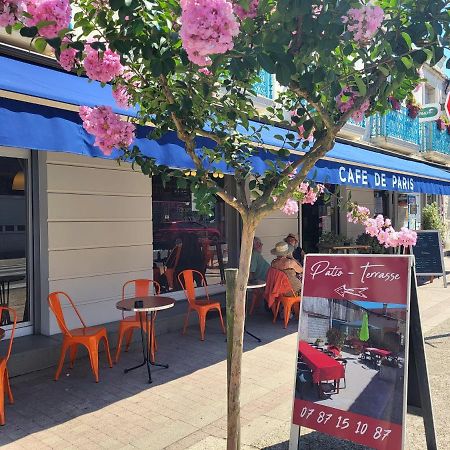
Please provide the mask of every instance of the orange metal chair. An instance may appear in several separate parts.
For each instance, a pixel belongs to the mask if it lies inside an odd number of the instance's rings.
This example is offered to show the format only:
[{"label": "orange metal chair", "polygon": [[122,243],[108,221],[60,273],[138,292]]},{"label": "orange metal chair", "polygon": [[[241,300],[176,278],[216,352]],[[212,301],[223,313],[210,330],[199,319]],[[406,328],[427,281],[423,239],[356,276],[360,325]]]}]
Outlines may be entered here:
[{"label": "orange metal chair", "polygon": [[[63,340],[59,363],[55,375],[55,381],[58,380],[64,364],[66,352],[70,349],[70,367],[73,367],[76,356],[78,345],[83,345],[88,350],[91,366],[96,382],[99,382],[99,364],[98,349],[101,340],[104,340],[104,344],[108,362],[112,369],[112,363],[107,335],[106,327],[96,326],[87,327],[75,305],[67,293],[59,291],[48,294],[48,298],[49,306],[54,314],[63,336]],[[61,305],[61,297],[65,297],[73,309],[81,323],[83,327],[70,330],[67,327]]]},{"label": "orange metal chair", "polygon": [[[281,303],[283,305],[284,313],[284,328],[286,328],[289,321],[292,309],[293,308],[298,317],[300,304],[300,297],[295,295],[290,282],[285,273],[270,266],[266,279],[265,298],[267,299],[269,307],[271,308],[274,316],[273,323],[276,321],[279,313],[280,305]],[[290,291],[292,292],[292,296],[287,296],[283,295]]]},{"label": "orange metal chair", "polygon": [[7,365],[11,352],[14,336],[17,320],[17,315],[15,310],[6,306],[2,306],[0,309],[0,320],[3,316],[3,312],[6,311],[9,315],[9,317],[13,316],[13,326],[11,330],[11,334],[7,352],[5,356],[0,357],[0,425],[4,425],[5,423],[4,401],[5,395],[5,389],[9,400],[10,404],[14,404],[14,400],[10,385],[8,372]]},{"label": "orange metal chair", "polygon": [[[138,312],[132,316],[125,317],[124,312],[122,312],[122,320],[120,321],[117,348],[115,358],[115,362],[117,363],[120,357],[122,342],[125,335],[126,339],[126,344],[125,351],[128,351],[132,339],[133,331],[136,329],[140,329],[141,323]],[[151,285],[153,288],[155,295],[160,295],[160,285],[155,281],[148,279],[128,280],[123,286],[122,291],[122,299],[125,299],[126,291],[127,286],[134,285],[134,297],[143,297],[151,295]],[[152,347],[150,350],[152,363],[155,359],[155,352],[157,348],[156,343],[154,321],[152,321],[151,325],[152,341]],[[146,328],[146,322],[143,323],[144,331]]]},{"label": "orange metal chair", "polygon": [[[201,341],[205,340],[204,339],[206,323],[206,316],[209,311],[214,309],[218,311],[223,332],[225,333],[225,329],[221,311],[221,306],[220,302],[210,300],[207,289],[206,280],[201,272],[194,270],[183,270],[178,276],[179,282],[183,289],[188,300],[188,309],[183,330],[183,334],[185,334],[187,328],[190,312],[193,310],[197,312],[199,317]],[[205,288],[206,299],[198,300],[195,295],[194,278],[194,274],[198,274],[201,279],[201,285]]]},{"label": "orange metal chair", "polygon": [[254,291],[252,294],[252,300],[250,309],[249,314],[252,315],[254,311],[255,308],[260,306],[262,300],[263,302],[264,298],[264,288],[257,288],[259,289],[254,289]]}]

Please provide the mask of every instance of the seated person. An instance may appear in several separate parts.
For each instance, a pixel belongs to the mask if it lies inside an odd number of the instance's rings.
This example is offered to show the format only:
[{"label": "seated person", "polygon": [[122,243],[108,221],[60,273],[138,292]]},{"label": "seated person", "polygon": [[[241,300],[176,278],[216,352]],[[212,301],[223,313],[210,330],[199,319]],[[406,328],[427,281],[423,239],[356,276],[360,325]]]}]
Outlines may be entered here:
[{"label": "seated person", "polygon": [[[163,292],[166,292],[170,289],[178,290],[181,289],[178,280],[178,274],[184,270],[190,269],[198,271],[204,275],[205,271],[204,256],[197,236],[192,233],[184,233],[176,242],[167,259],[166,264],[166,271],[160,278],[160,284]],[[198,287],[201,285],[201,280],[199,274],[194,274],[194,279]]]},{"label": "seated person", "polygon": [[[177,264],[174,269],[175,271],[174,282],[176,289],[181,289],[178,280],[178,274],[185,270],[191,269],[200,272],[204,277],[205,275],[206,267],[204,254],[197,235],[193,233],[184,233],[182,236],[182,240],[181,249]],[[194,273],[194,279],[197,287],[201,287],[201,279],[200,274]]]},{"label": "seated person", "polygon": [[[302,284],[300,277],[303,271],[302,267],[293,257],[294,247],[283,241],[277,243],[271,251],[271,253],[277,257],[272,262],[270,266],[285,273],[288,278],[295,296],[300,295]],[[294,294],[291,292],[287,292],[281,295],[289,297]]]},{"label": "seated person", "polygon": [[267,274],[270,265],[261,254],[263,245],[259,237],[254,237],[253,244],[253,249],[251,257],[250,270],[249,281],[265,281]]},{"label": "seated person", "polygon": [[305,251],[299,246],[299,241],[297,237],[298,236],[293,233],[289,233],[287,237],[284,240],[285,242],[294,247],[293,256],[294,259],[298,261],[298,262],[302,267],[304,264]]}]

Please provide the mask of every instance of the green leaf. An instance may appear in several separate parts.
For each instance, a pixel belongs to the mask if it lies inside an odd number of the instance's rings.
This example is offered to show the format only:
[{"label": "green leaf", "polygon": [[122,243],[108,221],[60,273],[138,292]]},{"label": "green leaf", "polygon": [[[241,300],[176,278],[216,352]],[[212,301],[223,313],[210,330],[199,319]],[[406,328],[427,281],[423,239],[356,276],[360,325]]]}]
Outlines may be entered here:
[{"label": "green leaf", "polygon": [[365,96],[367,93],[367,88],[363,80],[359,76],[355,76],[354,78],[359,92],[361,96]]},{"label": "green leaf", "polygon": [[41,38],[37,38],[34,42],[33,44],[36,50],[41,53],[44,51],[47,45],[47,43],[45,39]]},{"label": "green leaf", "polygon": [[379,67],[378,65],[378,70],[381,72],[387,77],[390,75],[390,72],[388,68],[382,65],[380,65]]},{"label": "green leaf", "polygon": [[265,71],[273,75],[276,71],[276,67],[274,62],[271,56],[265,53],[258,53],[257,56],[257,60],[258,62]]},{"label": "green leaf", "polygon": [[47,42],[52,48],[56,49],[61,47],[62,42],[61,38],[58,37],[58,38],[47,39]]},{"label": "green leaf", "polygon": [[412,40],[409,34],[405,32],[402,32],[401,34],[405,41],[408,46],[409,49],[413,48],[412,47]]},{"label": "green leaf", "polygon": [[8,33],[6,34],[11,34],[12,32],[12,27],[11,25],[7,25],[5,28],[5,31]]},{"label": "green leaf", "polygon": [[38,30],[36,26],[32,26],[34,27],[25,27],[21,28],[20,33],[21,36],[31,38],[35,37],[38,33]]},{"label": "green leaf", "polygon": [[109,4],[111,8],[113,11],[117,11],[119,10],[122,5],[123,7],[124,1],[122,0],[109,0]]},{"label": "green leaf", "polygon": [[401,58],[401,60],[404,65],[407,69],[411,69],[409,68],[413,67],[413,62],[410,56],[405,56]]}]

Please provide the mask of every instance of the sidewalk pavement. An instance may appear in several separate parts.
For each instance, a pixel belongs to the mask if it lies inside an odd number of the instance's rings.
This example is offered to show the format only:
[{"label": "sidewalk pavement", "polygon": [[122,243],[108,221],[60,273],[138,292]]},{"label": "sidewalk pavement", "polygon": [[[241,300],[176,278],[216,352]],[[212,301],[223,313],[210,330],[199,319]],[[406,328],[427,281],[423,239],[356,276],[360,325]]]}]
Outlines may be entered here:
[{"label": "sidewalk pavement", "polygon": [[[177,450],[181,449],[202,450],[220,450],[226,448],[226,345],[218,323],[215,317],[207,322],[206,341],[200,342],[198,327],[191,327],[185,337],[178,332],[159,336],[157,360],[171,364],[168,370],[158,368],[153,371],[154,384],[147,385],[145,367],[124,375],[123,369],[137,363],[142,356],[138,349],[124,354],[118,365],[110,370],[101,354],[100,383],[94,383],[87,359],[78,360],[73,371],[65,367],[59,382],[52,381],[54,370],[45,370],[12,379],[12,387],[15,397],[15,405],[6,405],[6,425],[0,429],[0,444],[7,449],[132,449],[136,448]],[[296,325],[293,320],[285,331],[279,321],[274,325],[266,313],[261,311],[247,321],[248,330],[263,338],[261,345],[249,336],[245,337],[242,379],[242,441],[244,449],[259,449],[282,450],[288,447],[296,352]],[[446,414],[450,400],[448,368],[450,364],[450,287],[444,290],[441,280],[435,280],[433,284],[419,287],[424,333],[429,338],[426,345],[435,403],[435,416],[442,449],[450,448]],[[305,429],[304,449],[324,450],[328,448],[359,449],[364,447],[349,444],[339,445],[331,439]],[[421,418],[408,416],[408,450],[425,449]]]}]

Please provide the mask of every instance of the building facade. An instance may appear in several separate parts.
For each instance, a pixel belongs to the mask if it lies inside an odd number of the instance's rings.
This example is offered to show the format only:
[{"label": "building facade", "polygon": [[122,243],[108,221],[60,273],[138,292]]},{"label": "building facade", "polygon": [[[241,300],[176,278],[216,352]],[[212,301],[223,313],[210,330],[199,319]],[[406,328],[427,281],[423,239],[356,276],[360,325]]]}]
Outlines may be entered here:
[{"label": "building facade", "polygon": [[[150,179],[127,164],[118,165],[115,160],[102,158],[82,129],[77,111],[80,104],[94,105],[111,103],[110,92],[81,78],[59,71],[52,60],[25,53],[3,43],[0,47],[0,231],[0,276],[10,304],[18,309],[19,317],[18,335],[54,335],[60,331],[46,301],[49,292],[60,290],[70,293],[88,325],[114,322],[121,318],[114,305],[121,297],[121,287],[128,279],[160,277],[179,240],[187,231],[212,244],[204,246],[205,267],[211,294],[224,293],[222,268],[236,264],[240,239],[239,219],[233,210],[219,201],[210,218],[202,217],[197,211],[190,190],[173,185],[164,185],[158,178]],[[450,134],[436,132],[435,122],[421,125],[417,119],[410,119],[403,108],[382,117],[373,117],[358,125],[349,122],[342,132],[342,139],[317,167],[318,181],[326,183],[331,191],[339,188],[343,198],[351,191],[352,199],[376,212],[392,217],[396,226],[421,227],[421,209],[427,201],[437,200],[445,212],[450,208],[445,195],[450,192],[450,174],[444,169],[450,160]],[[316,251],[321,233],[332,232],[354,238],[362,232],[361,228],[346,221],[345,209],[334,203],[326,204],[319,202],[313,206],[304,206],[298,216],[287,216],[279,211],[261,222],[256,233],[264,242],[263,255],[270,261],[270,249],[289,233],[299,233],[306,251]],[[143,148],[169,164],[188,170],[192,169],[175,140],[170,142],[170,153],[164,144],[147,142]],[[447,79],[438,71],[426,69],[429,81],[416,94],[426,102],[443,102]],[[256,101],[262,107],[270,105],[278,88],[271,76],[263,73]],[[186,299],[174,280],[165,280],[172,296],[183,303]],[[221,181],[232,186],[232,177],[225,175]],[[276,145],[268,139],[267,146]]]}]

